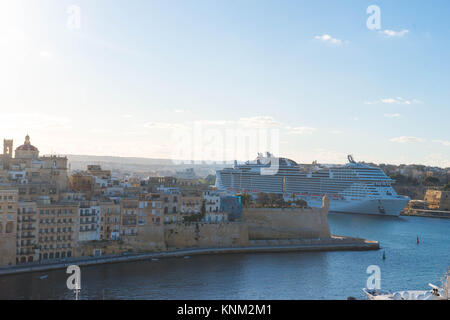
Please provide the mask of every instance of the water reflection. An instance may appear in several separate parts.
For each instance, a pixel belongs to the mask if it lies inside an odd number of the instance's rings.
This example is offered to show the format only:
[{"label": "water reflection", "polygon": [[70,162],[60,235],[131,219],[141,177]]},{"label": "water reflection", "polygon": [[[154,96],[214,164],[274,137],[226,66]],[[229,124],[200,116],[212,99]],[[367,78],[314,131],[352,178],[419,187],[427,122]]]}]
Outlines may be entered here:
[{"label": "water reflection", "polygon": [[[416,218],[412,217],[394,218],[331,214],[329,218],[332,233],[356,236],[379,240],[384,250],[361,252],[328,252],[261,254],[241,254],[194,256],[189,259],[177,258],[86,267],[82,268],[82,286],[81,299],[346,299],[349,295],[361,299],[365,298],[360,289],[366,285],[367,276],[366,269],[371,263],[381,266],[383,288],[395,290],[412,289],[426,289],[429,282],[437,283],[450,264],[450,220]],[[64,270],[56,270],[46,273],[28,274],[0,277],[0,299],[74,299],[74,294],[66,288],[67,275]],[[48,278],[42,281],[38,278],[43,274],[48,274]],[[420,245],[415,244],[417,235],[421,237]],[[386,251],[387,260],[382,260],[382,251]]]}]

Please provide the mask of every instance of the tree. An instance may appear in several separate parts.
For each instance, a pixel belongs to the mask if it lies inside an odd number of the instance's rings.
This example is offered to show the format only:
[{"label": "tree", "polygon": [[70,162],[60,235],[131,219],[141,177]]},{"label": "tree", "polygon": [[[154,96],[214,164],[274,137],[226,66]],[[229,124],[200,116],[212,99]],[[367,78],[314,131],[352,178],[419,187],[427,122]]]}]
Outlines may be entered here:
[{"label": "tree", "polygon": [[202,218],[206,215],[206,203],[205,205],[206,201],[204,200],[202,200],[201,212]]},{"label": "tree", "polygon": [[239,195],[241,199],[241,203],[243,208],[247,208],[251,206],[253,202],[251,195],[246,193],[244,193]]},{"label": "tree", "polygon": [[260,206],[265,207],[277,207],[279,208],[286,207],[290,204],[285,201],[284,200],[282,195],[281,194],[269,193],[259,193],[257,198],[257,202]]},{"label": "tree", "polygon": [[262,206],[264,207],[270,204],[270,199],[268,194],[264,193],[259,193],[257,197],[257,203]]},{"label": "tree", "polygon": [[429,176],[430,177],[426,177],[424,181],[424,184],[430,186],[436,186],[440,184],[440,180],[439,179],[435,177]]},{"label": "tree", "polygon": [[450,191],[450,183],[448,183],[443,187],[443,191]]},{"label": "tree", "polygon": [[205,180],[206,184],[210,185],[214,185],[216,180],[216,176],[211,174],[209,175],[205,178]]},{"label": "tree", "polygon": [[307,202],[305,200],[299,199],[294,202],[296,206],[304,208],[307,207]]}]

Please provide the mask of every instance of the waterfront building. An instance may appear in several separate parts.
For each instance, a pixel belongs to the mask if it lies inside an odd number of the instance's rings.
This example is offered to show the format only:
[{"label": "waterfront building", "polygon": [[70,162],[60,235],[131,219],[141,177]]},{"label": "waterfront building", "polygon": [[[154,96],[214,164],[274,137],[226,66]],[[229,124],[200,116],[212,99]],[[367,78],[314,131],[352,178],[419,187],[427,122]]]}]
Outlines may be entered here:
[{"label": "waterfront building", "polygon": [[120,240],[121,211],[121,207],[119,201],[101,201],[100,204],[101,217],[100,240]]},{"label": "waterfront building", "polygon": [[18,190],[7,187],[0,187],[0,265],[14,265],[16,262],[17,234],[17,223],[18,201]]},{"label": "waterfront building", "polygon": [[48,200],[44,201],[38,201],[37,205],[37,209],[39,216],[39,222],[38,226],[39,230],[38,246],[40,250],[40,260],[55,259],[59,259],[73,256],[73,251],[77,243],[78,231],[78,203],[65,202],[67,203],[52,203]]},{"label": "waterfront building", "polygon": [[181,199],[181,203],[180,212],[183,216],[185,215],[189,216],[193,214],[199,214],[201,211],[201,209],[203,201],[202,197],[192,196],[182,196]]},{"label": "waterfront building", "polygon": [[139,198],[122,198],[120,203],[121,207],[121,217],[122,219],[120,227],[121,237],[134,236],[137,234],[137,221],[139,206]]},{"label": "waterfront building", "polygon": [[79,204],[78,213],[79,220],[78,235],[78,241],[91,241],[100,240],[101,211],[98,201],[83,201]]},{"label": "waterfront building", "polygon": [[36,261],[39,261],[39,255],[40,251],[38,245],[38,231],[39,217],[37,209],[37,203],[34,201],[18,201],[17,224],[17,242],[16,263],[28,263]]},{"label": "waterfront building", "polygon": [[203,222],[212,223],[220,223],[228,221],[228,214],[225,212],[206,212],[205,216],[202,220]]},{"label": "waterfront building", "polygon": [[203,192],[203,198],[205,202],[205,209],[207,213],[210,213],[219,212],[220,206],[220,193],[214,190],[208,190]]},{"label": "waterfront building", "polygon": [[178,188],[158,188],[158,190],[161,194],[163,210],[164,218],[164,222],[175,222],[183,220],[180,215],[180,205],[181,193]]},{"label": "waterfront building", "polygon": [[139,204],[139,217],[138,221],[139,225],[151,225],[149,224],[160,225],[164,220],[163,205],[163,201],[160,193],[149,193],[147,194],[141,194]]}]

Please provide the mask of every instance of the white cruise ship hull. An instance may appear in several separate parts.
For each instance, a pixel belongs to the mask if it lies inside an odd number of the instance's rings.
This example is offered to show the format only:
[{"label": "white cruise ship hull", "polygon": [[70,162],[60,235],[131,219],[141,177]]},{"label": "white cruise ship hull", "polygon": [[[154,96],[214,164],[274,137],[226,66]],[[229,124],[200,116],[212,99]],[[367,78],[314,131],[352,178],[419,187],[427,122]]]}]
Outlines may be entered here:
[{"label": "white cruise ship hull", "polygon": [[[404,197],[398,197],[400,198],[384,199],[376,199],[354,200],[330,200],[330,211],[333,212],[374,215],[391,216],[399,216],[408,203],[410,198]],[[305,199],[310,207],[320,207],[322,204],[322,199]]]}]

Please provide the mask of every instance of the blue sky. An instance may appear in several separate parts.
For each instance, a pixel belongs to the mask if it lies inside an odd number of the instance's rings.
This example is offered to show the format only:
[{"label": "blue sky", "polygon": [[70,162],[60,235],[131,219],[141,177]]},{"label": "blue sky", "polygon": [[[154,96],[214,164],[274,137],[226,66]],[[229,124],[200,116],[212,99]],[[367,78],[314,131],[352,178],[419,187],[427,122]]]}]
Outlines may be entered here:
[{"label": "blue sky", "polygon": [[[278,130],[276,152],[299,161],[345,162],[347,154],[353,154],[356,159],[381,163],[420,163],[450,167],[450,58],[450,3],[446,1],[350,1],[256,1],[244,0],[84,1],[35,1],[5,0],[0,6],[0,68],[4,70],[0,75],[1,137],[13,138],[18,146],[27,132],[43,153],[87,154],[174,158],[174,132],[182,130],[188,135],[194,123],[202,125],[204,137],[213,132],[218,136],[229,128],[236,130]],[[381,30],[368,30],[366,8],[375,4],[381,9]],[[196,152],[192,157],[224,158],[220,150],[231,147],[220,143],[193,141],[217,149],[213,152]],[[79,28],[68,28],[67,23],[72,15],[66,11],[73,4],[81,10]],[[234,153],[234,157],[244,159],[254,155]]]}]

